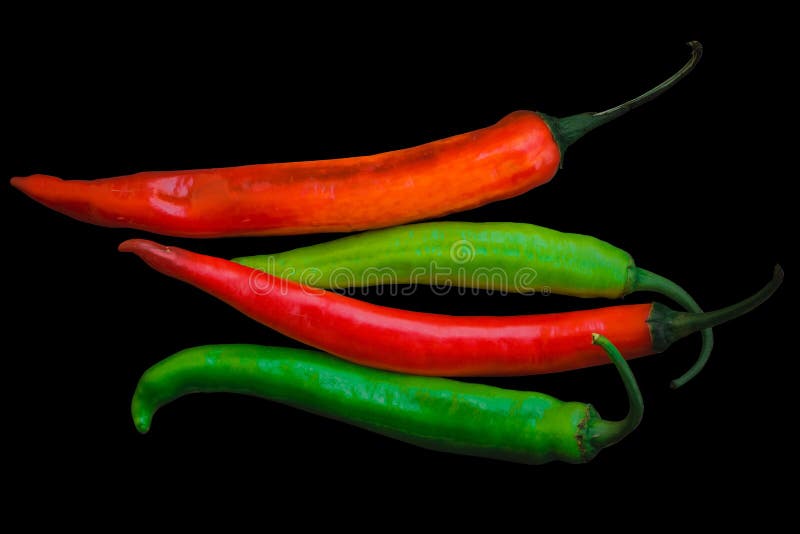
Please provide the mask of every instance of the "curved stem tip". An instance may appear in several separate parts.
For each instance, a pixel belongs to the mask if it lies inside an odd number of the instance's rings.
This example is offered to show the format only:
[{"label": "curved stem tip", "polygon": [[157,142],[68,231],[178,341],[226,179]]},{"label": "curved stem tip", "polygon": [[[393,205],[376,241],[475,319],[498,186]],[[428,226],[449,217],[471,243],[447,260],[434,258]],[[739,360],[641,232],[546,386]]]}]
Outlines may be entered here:
[{"label": "curved stem tip", "polygon": [[583,113],[562,118],[556,118],[543,115],[543,119],[547,122],[558,145],[561,153],[562,159],[567,148],[584,135],[590,131],[625,114],[630,111],[654,99],[671,88],[680,80],[693,70],[701,58],[703,50],[702,44],[694,40],[687,43],[691,48],[691,57],[684,66],[665,81],[639,96],[612,108],[601,112],[593,112]]},{"label": "curved stem tip", "polygon": [[592,336],[592,343],[598,345],[604,349],[616,367],[625,386],[629,402],[629,411],[625,418],[620,421],[611,421],[601,420],[596,422],[593,427],[592,444],[599,448],[607,447],[621,440],[638,426],[642,419],[644,408],[643,398],[635,378],[627,362],[616,347],[607,338],[595,332]]}]

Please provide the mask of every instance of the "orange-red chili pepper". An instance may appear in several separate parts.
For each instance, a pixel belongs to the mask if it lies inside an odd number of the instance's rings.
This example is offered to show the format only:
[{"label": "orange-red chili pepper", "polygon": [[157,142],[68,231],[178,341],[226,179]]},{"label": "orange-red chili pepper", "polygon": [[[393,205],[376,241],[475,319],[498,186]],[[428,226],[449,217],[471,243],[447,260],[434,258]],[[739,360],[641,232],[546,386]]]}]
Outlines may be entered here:
[{"label": "orange-red chili pepper", "polygon": [[663,351],[674,341],[700,329],[709,328],[748,312],[768,298],[782,282],[784,272],[777,266],[772,281],[757,294],[730,307],[707,313],[676,312],[658,303],[609,307],[575,312],[516,316],[454,316],[415,312],[376,305],[284,279],[224,259],[198,254],[140,239],[133,239],[120,244],[120,251],[134,253],[159,272],[191,284],[222,300],[252,318],[296,340],[357,363],[383,369],[421,375],[456,376],[522,375],[562,371],[608,363],[603,350],[586,342],[594,332],[609,337],[627,359]]},{"label": "orange-red chili pepper", "polygon": [[12,185],[46,206],[84,222],[111,227],[129,227],[167,235],[187,237],[211,237],[342,232],[389,226],[449,214],[518,195],[549,181],[559,169],[565,149],[585,133],[658,96],[691,71],[701,56],[702,46],[691,41],[692,55],[688,63],[668,80],[635,99],[602,113],[585,113],[560,119],[529,111],[516,111],[489,127],[412,148],[370,156],[321,161],[265,164],[206,170],[151,172],[90,181],[61,179],[39,174],[11,180]]}]

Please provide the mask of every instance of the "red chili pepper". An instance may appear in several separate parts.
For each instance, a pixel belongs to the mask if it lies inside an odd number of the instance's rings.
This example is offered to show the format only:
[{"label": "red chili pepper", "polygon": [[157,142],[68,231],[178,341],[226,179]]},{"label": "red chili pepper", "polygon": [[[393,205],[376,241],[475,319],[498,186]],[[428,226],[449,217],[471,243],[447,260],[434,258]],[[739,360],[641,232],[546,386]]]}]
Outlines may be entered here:
[{"label": "red chili pepper", "polygon": [[585,113],[560,119],[529,111],[515,111],[490,127],[412,148],[369,156],[323,161],[265,164],[230,168],[184,171],[150,172],[91,181],[79,180],[65,181],[52,176],[40,175],[12,179],[11,184],[48,207],[82,221],[103,226],[134,228],[162,234],[185,237],[210,237],[341,232],[383,227],[449,214],[519,195],[550,180],[556,174],[567,147],[587,132],[658,96],[691,71],[703,52],[700,44],[692,41],[692,57],[686,65],[671,78],[637,98],[602,113]]},{"label": "red chili pepper", "polygon": [[252,318],[294,339],[363,365],[413,374],[448,376],[524,375],[562,371],[608,363],[603,350],[586,342],[596,332],[611,339],[627,359],[663,351],[674,341],[700,329],[712,327],[748,312],[768,298],[781,283],[784,272],[777,266],[772,282],[757,294],[730,307],[707,313],[676,312],[658,303],[609,307],[591,310],[540,315],[506,316],[453,316],[407,311],[375,305],[323,290],[301,285],[224,259],[202,255],[140,239],[133,239],[120,244],[119,251],[134,253],[159,272],[191,284],[222,300]]}]

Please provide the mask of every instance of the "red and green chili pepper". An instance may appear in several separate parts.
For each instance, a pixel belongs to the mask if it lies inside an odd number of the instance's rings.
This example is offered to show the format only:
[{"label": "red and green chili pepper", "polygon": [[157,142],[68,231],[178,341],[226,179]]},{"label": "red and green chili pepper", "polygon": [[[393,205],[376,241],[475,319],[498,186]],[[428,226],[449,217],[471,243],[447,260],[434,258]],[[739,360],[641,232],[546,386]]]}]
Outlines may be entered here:
[{"label": "red and green chili pepper", "polygon": [[[220,345],[186,349],[146,371],[139,383],[130,408],[138,430],[147,433],[156,409],[187,393],[228,391],[260,396],[340,420],[426,448],[533,464],[551,461],[585,462],[632,431],[641,420],[644,403],[626,359],[663,351],[676,340],[700,330],[704,345],[695,366],[672,384],[677,387],[694,377],[708,360],[713,344],[712,327],[745,314],[767,300],[782,283],[783,271],[777,265],[772,281],[756,294],[724,309],[706,313],[677,284],[635,265],[630,254],[594,238],[515,223],[452,223],[399,227],[278,254],[228,261],[138,239],[123,242],[119,250],[136,254],[156,270],[200,288],[267,326],[351,362],[313,351],[246,345]],[[491,127],[408,149],[365,157],[186,171],[149,172],[91,181],[65,181],[45,174],[13,179],[10,183],[38,202],[81,221],[112,227],[128,227],[182,237],[212,237],[340,232],[383,227],[448,214],[519,195],[552,179],[562,163],[566,149],[582,135],[667,91],[695,67],[702,54],[701,44],[691,41],[692,57],[676,74],[643,95],[602,113],[586,113],[559,119],[528,111],[513,112]],[[439,283],[503,291],[535,292],[544,289],[573,296],[619,298],[638,290],[654,291],[668,296],[688,310],[678,313],[658,303],[610,307],[577,312],[503,317],[459,317],[398,310],[362,302],[323,289],[387,283]],[[630,410],[619,422],[603,421],[591,405],[562,402],[543,394],[511,391],[419,375],[464,376],[519,375],[561,371],[606,363],[609,356],[627,388]]]},{"label": "red and green chili pepper", "polygon": [[311,288],[230,261],[134,238],[121,244],[120,251],[134,253],[159,272],[191,284],[222,300],[252,318],[294,339],[354,362],[379,368],[415,374],[447,376],[521,375],[562,371],[605,363],[601,349],[585,344],[586,337],[595,332],[612,339],[627,359],[663,351],[674,341],[696,331],[714,326],[748,312],[768,298],[782,282],[783,272],[778,266],[772,281],[759,293],[735,305],[709,313],[675,312],[658,303],[621,306],[557,314],[510,316],[452,316],[408,311],[379,306],[320,289]]},{"label": "red and green chili pepper", "polygon": [[[635,291],[652,291],[666,295],[689,311],[703,312],[690,295],[674,282],[636,266],[630,254],[601,240],[585,235],[564,233],[531,224],[507,223],[434,222],[382,229],[277,254],[237,258],[232,261],[279,276],[317,287],[336,289],[383,284],[429,284],[444,288],[449,285],[512,292],[531,292],[546,291],[573,296],[621,298]],[[672,384],[676,388],[694,377],[705,365],[713,347],[713,332],[704,328],[701,353],[693,367]]]},{"label": "red and green chili pepper", "polygon": [[637,98],[601,113],[584,113],[560,119],[529,111],[513,112],[493,126],[415,147],[376,155],[333,160],[254,165],[231,168],[182,171],[149,172],[91,181],[60,179],[42,174],[12,179],[11,183],[30,197],[55,210],[82,221],[103,226],[134,228],[167,235],[190,237],[211,237],[341,232],[390,226],[461,211],[519,195],[550,180],[557,173],[566,148],[587,132],[660,95],[691,71],[701,57],[701,44],[693,42],[690,62],[666,81]]},{"label": "red and green chili pepper", "polygon": [[196,347],[182,351],[160,362],[144,373],[136,389],[131,408],[134,423],[140,432],[148,432],[154,414],[160,407],[186,394],[197,392],[234,392],[262,397],[332,418],[428,449],[533,464],[559,460],[573,463],[588,462],[602,449],[622,439],[639,424],[643,411],[643,401],[634,377],[625,360],[611,343],[600,335],[583,340],[587,346],[591,339],[605,350],[619,371],[629,398],[629,414],[621,421],[605,421],[590,404],[560,401],[542,393],[514,391],[438,378],[404,375],[358,366],[322,353],[306,350],[248,345],[223,345]]}]

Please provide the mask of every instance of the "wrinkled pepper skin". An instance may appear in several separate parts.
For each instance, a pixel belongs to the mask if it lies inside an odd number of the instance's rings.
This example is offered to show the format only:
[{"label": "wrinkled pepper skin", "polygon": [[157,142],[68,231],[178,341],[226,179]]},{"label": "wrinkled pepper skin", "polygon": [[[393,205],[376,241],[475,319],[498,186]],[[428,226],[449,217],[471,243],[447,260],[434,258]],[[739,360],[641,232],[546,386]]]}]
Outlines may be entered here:
[{"label": "wrinkled pepper skin", "polygon": [[151,367],[140,379],[132,403],[132,415],[138,431],[147,433],[157,408],[187,394],[197,392],[233,392],[261,397],[347,423],[428,449],[537,465],[555,460],[573,463],[585,462],[593,458],[602,447],[620,439],[638,424],[638,420],[624,429],[618,429],[601,444],[593,436],[604,432],[602,419],[591,405],[574,402],[563,402],[542,393],[513,391],[439,378],[404,375],[362,367],[322,353],[307,350],[249,345],[218,345],[191,348],[180,352]]},{"label": "wrinkled pepper skin", "polygon": [[514,111],[492,126],[414,147],[375,155],[320,161],[262,164],[228,168],[143,173],[97,180],[65,180],[41,174],[13,178],[10,183],[41,204],[81,221],[103,226],[133,228],[171,236],[198,238],[343,232],[392,226],[416,220],[438,217],[519,195],[554,178],[568,146],[589,131],[662,94],[694,68],[702,54],[702,45],[691,41],[691,59],[670,78],[640,96],[604,112],[579,114],[561,119],[530,111]]},{"label": "wrinkled pepper skin", "polygon": [[12,184],[37,201],[57,211],[84,222],[109,227],[128,227],[172,236],[202,238],[230,236],[303,234],[327,232],[343,232],[396,225],[420,219],[446,215],[518,195],[549,181],[559,168],[560,151],[545,121],[536,112],[514,112],[493,126],[407,149],[369,156],[330,160],[252,165],[239,167],[188,171],[149,172],[91,181],[62,179],[40,175],[12,179]]}]

